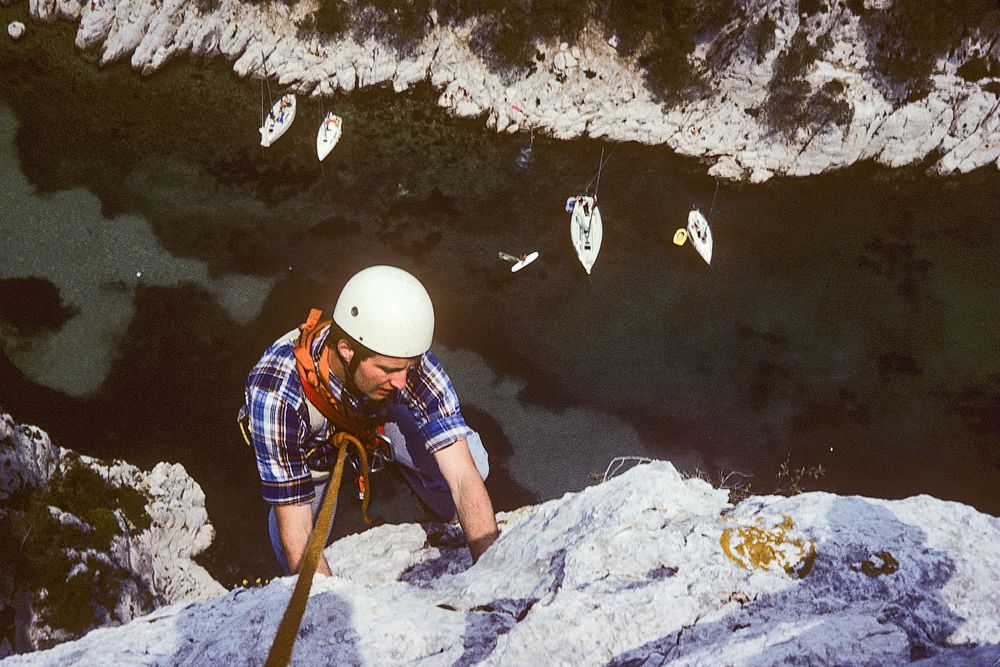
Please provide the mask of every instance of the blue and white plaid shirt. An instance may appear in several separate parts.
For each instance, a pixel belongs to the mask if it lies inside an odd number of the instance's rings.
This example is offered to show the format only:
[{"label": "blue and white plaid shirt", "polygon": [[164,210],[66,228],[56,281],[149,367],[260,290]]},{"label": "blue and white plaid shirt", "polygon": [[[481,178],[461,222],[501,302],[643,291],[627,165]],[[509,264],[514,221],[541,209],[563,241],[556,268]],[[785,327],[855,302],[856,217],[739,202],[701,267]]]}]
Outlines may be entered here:
[{"label": "blue and white plaid shirt", "polygon": [[[314,431],[310,427],[309,411],[297,370],[293,349],[299,330],[293,330],[272,344],[253,368],[247,379],[245,392],[250,434],[255,451],[264,500],[273,505],[296,504],[309,501],[316,496],[306,454],[319,443],[328,440],[330,425],[326,421]],[[468,436],[473,431],[465,424],[453,385],[434,354],[428,350],[409,371],[405,388],[395,392],[382,402],[360,399],[350,394],[339,379],[331,373],[329,381],[334,394],[348,408],[376,420],[385,404],[392,401],[409,406],[428,451],[432,453]],[[329,331],[328,327],[316,338],[310,351],[314,359],[318,359]]]}]

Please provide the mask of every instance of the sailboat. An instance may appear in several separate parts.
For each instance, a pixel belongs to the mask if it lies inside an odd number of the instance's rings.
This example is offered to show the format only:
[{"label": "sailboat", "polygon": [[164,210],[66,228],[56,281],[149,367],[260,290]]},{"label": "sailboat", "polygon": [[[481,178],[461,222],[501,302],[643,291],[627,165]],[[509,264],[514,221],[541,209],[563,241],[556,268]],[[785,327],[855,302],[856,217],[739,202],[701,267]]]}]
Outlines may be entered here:
[{"label": "sailboat", "polygon": [[259,130],[261,135],[261,146],[268,147],[285,133],[294,120],[296,111],[296,96],[292,93],[286,93],[275,102]]},{"label": "sailboat", "polygon": [[321,162],[330,152],[340,139],[342,132],[342,118],[329,111],[322,122],[318,131],[316,142],[317,155]]},{"label": "sailboat", "polygon": [[570,228],[572,241],[580,262],[588,274],[590,274],[599,254],[603,237],[603,225],[602,218],[595,196],[581,195],[576,198],[571,217]]},{"label": "sailboat", "polygon": [[696,207],[689,212],[687,230],[692,244],[705,261],[710,265],[712,256],[713,246],[713,240],[710,227],[706,218]]},{"label": "sailboat", "polygon": [[593,196],[587,194],[579,195],[567,202],[567,208],[571,210],[570,228],[572,243],[580,261],[589,276],[600,251],[603,235],[603,224],[602,217],[597,204],[597,192],[599,188],[601,171],[604,161],[604,149],[602,149],[598,172],[596,177],[597,183]]}]

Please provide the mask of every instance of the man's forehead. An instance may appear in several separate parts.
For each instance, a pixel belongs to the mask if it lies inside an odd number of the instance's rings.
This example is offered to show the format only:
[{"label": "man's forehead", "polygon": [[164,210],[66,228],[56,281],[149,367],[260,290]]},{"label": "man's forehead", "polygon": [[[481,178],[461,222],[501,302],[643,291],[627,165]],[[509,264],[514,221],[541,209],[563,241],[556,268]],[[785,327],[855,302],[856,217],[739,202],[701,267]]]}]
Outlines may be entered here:
[{"label": "man's forehead", "polygon": [[401,370],[414,365],[419,361],[420,357],[405,358],[385,356],[385,355],[376,354],[371,357],[372,362],[381,369],[388,370]]}]

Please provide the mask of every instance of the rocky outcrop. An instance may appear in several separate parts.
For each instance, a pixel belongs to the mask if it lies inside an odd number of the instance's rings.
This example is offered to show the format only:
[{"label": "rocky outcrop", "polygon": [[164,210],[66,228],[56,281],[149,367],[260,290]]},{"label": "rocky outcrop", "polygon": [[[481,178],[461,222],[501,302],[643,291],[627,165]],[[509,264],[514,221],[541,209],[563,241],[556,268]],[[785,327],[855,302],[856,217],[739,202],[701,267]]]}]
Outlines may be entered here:
[{"label": "rocky outcrop", "polygon": [[[1000,63],[1000,39],[995,35],[968,35],[958,49],[938,65],[930,94],[907,103],[894,102],[877,84],[878,74],[871,71],[869,48],[850,3],[826,3],[813,16],[800,13],[799,0],[753,0],[745,4],[745,17],[702,39],[690,57],[708,70],[709,90],[702,99],[665,108],[644,85],[642,73],[592,25],[572,48],[568,43],[539,44],[538,68],[512,82],[491,71],[469,48],[472,26],[447,27],[436,24],[412,55],[403,56],[376,41],[326,43],[320,36],[300,29],[315,6],[312,0],[289,3],[253,3],[228,0],[206,3],[189,0],[91,0],[81,5],[74,0],[31,0],[31,15],[43,20],[62,18],[79,22],[76,46],[100,51],[102,64],[129,57],[134,69],[150,75],[170,59],[183,54],[227,58],[241,77],[265,72],[292,90],[315,95],[389,83],[399,92],[425,79],[442,92],[438,103],[458,116],[485,117],[487,126],[506,133],[530,129],[566,139],[580,136],[667,145],[681,154],[701,157],[710,165],[709,173],[720,178],[764,181],[776,174],[796,176],[814,174],[871,159],[890,166],[912,165],[933,157],[932,171],[939,174],[966,172],[989,164],[1000,166],[1000,76],[968,81],[957,74],[959,67],[974,57],[986,57]],[[798,44],[825,44],[807,70],[803,95],[822,98],[842,111],[831,120],[803,125],[789,136],[777,136],[759,111],[772,96],[776,60]],[[760,53],[747,54],[746,35],[751,28],[769,33],[755,37]],[[728,59],[708,58],[723,41],[735,44]],[[869,9],[889,3],[866,3]]]},{"label": "rocky outcrop", "polygon": [[[726,493],[699,479],[685,479],[667,462],[652,462],[603,483],[552,501],[499,516],[502,536],[474,567],[459,537],[438,526],[387,525],[339,540],[325,549],[334,577],[317,576],[294,650],[295,664],[527,665],[536,663],[574,665],[803,665],[994,664],[1000,656],[1000,597],[993,570],[1000,555],[1000,520],[963,505],[923,496],[894,501],[811,492],[793,497],[752,497],[733,506]],[[9,665],[119,664],[263,664],[295,580],[290,577],[207,601],[167,607],[122,627],[97,630],[82,639],[47,651],[11,658]]]},{"label": "rocky outcrop", "polygon": [[[0,639],[0,655],[43,648],[71,639],[96,626],[123,624],[162,605],[193,599],[207,599],[225,592],[192,557],[208,548],[214,535],[204,507],[205,496],[196,482],[177,464],[160,463],[149,473],[121,461],[106,463],[75,454],[52,444],[47,434],[33,426],[18,424],[9,414],[0,414],[0,519],[5,530],[0,596],[0,614],[13,621],[13,635]],[[119,490],[134,490],[137,506],[128,508]],[[93,498],[88,507],[81,507],[82,498]]]}]

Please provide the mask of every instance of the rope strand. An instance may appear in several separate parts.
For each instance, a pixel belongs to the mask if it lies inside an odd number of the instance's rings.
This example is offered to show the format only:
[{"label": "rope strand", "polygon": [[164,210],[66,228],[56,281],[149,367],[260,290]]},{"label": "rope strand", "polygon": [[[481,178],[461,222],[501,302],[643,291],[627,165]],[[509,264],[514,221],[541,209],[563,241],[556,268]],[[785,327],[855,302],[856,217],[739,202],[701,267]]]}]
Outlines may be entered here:
[{"label": "rope strand", "polygon": [[345,432],[338,432],[333,439],[338,449],[338,455],[332,479],[328,487],[302,559],[298,576],[293,592],[279,625],[264,667],[286,667],[290,662],[295,641],[307,604],[316,568],[331,527],[349,445],[353,445],[361,456],[365,486],[362,510],[366,523],[371,523],[366,512],[369,498],[366,449],[357,438]]}]

